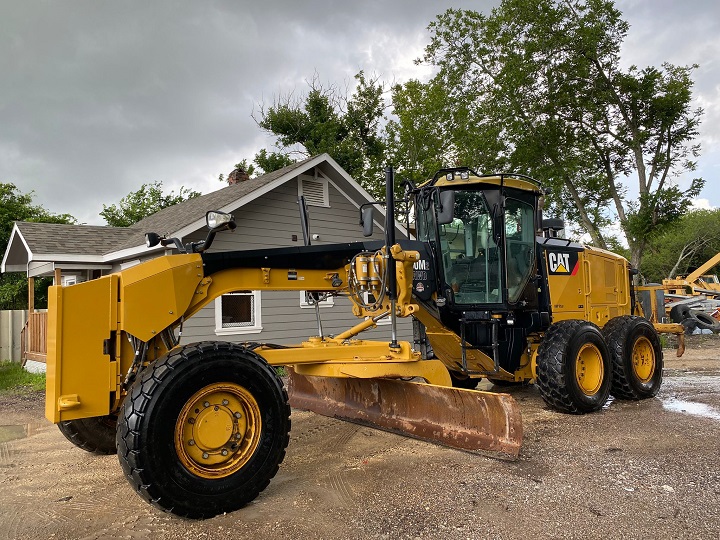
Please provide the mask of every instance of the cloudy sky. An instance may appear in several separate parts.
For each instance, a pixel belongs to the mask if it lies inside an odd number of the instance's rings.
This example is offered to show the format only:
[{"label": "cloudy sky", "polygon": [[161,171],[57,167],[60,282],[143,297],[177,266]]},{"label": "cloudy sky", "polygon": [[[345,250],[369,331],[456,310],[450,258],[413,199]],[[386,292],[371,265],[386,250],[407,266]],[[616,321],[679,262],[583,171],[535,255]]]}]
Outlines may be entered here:
[{"label": "cloudy sky", "polygon": [[[204,1],[0,0],[0,182],[13,182],[24,192],[35,190],[35,201],[56,213],[68,212],[87,224],[103,224],[98,212],[146,182],[161,181],[168,190],[185,186],[207,193],[222,187],[216,176],[230,171],[235,163],[272,143],[250,118],[253,108],[281,93],[306,91],[305,81],[317,73],[322,82],[346,85],[360,69],[395,82],[431,76],[427,67],[413,65],[428,40],[427,23],[450,6],[487,10],[498,2],[490,0],[451,0],[338,1],[326,0]],[[720,207],[720,18],[720,4],[715,0],[622,0],[617,3],[632,26],[623,50],[623,61],[638,65],[697,64],[695,100],[706,112],[701,132],[703,151],[698,173],[708,181],[700,203]]]}]

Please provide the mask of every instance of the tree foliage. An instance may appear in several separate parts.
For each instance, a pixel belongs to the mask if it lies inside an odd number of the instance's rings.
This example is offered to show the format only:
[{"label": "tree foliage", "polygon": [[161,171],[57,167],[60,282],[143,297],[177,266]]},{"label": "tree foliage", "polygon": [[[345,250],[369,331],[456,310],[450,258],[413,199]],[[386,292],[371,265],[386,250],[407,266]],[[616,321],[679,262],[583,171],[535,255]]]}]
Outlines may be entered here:
[{"label": "tree foliage", "polygon": [[263,150],[255,156],[255,163],[266,172],[270,172],[295,161],[294,156],[304,158],[326,152],[334,158],[351,176],[372,193],[379,193],[385,147],[383,140],[381,123],[385,107],[383,96],[383,86],[375,79],[369,78],[361,71],[355,77],[357,84],[350,97],[335,87],[324,88],[315,77],[309,84],[309,92],[299,100],[290,95],[277,97],[269,108],[261,108],[256,120],[261,128],[276,136],[276,144],[281,152],[269,152]]},{"label": "tree foliage", "polygon": [[[402,97],[419,97],[411,109],[400,108],[412,121],[400,119],[394,141],[411,138],[416,146],[425,132],[421,130],[413,139],[405,126],[429,126],[431,136],[441,132],[430,124],[434,117],[446,138],[443,159],[462,162],[485,171],[512,170],[534,176],[555,188],[551,200],[555,207],[588,232],[596,246],[607,247],[602,227],[617,220],[628,243],[633,264],[637,265],[649,240],[678,218],[704,185],[702,179],[694,179],[682,190],[676,177],[694,170],[699,148],[695,141],[702,111],[691,108],[692,66],[672,66],[622,69],[619,50],[629,28],[610,0],[557,0],[539,3],[533,0],[506,0],[488,15],[469,10],[450,9],[430,24],[431,40],[422,59],[438,68],[437,76],[423,86],[413,80],[394,93]],[[438,153],[438,143],[430,136],[432,157]]]},{"label": "tree foliage", "polygon": [[137,191],[133,191],[121,199],[119,203],[108,206],[104,205],[100,214],[105,220],[108,225],[116,227],[127,227],[162,209],[201,195],[201,193],[181,186],[177,195],[173,190],[168,194],[163,194],[162,183],[158,181],[151,184],[143,184]]},{"label": "tree foliage", "polygon": [[665,278],[674,278],[679,275],[686,275],[703,264],[720,251],[720,209],[714,210],[698,210],[689,212],[680,219],[677,224],[652,240],[649,245],[640,266],[640,270],[647,281],[658,282]]},{"label": "tree foliage", "polygon": [[[76,219],[68,214],[53,214],[40,205],[33,204],[33,192],[23,194],[13,183],[0,183],[0,248],[4,255],[9,242],[14,222],[19,221],[51,223],[75,223]],[[28,281],[25,275],[18,273],[0,275],[0,309],[28,309]],[[47,304],[47,288],[52,283],[52,279],[43,278],[35,280],[35,306],[43,309]]]}]

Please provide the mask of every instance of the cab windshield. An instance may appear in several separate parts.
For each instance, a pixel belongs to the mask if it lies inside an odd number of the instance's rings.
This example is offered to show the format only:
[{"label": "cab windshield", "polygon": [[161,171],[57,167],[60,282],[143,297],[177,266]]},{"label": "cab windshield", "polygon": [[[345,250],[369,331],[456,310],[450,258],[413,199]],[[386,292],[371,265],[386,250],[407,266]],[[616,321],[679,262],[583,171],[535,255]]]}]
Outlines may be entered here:
[{"label": "cab windshield", "polygon": [[496,242],[498,236],[493,229],[493,222],[491,212],[481,191],[456,191],[455,198],[454,219],[452,223],[440,226],[440,245],[445,273],[445,280],[454,291],[455,303],[460,304],[497,303],[502,302],[501,288],[502,254]]},{"label": "cab windshield", "polygon": [[492,211],[482,191],[457,190],[455,194],[454,219],[451,223],[439,226],[439,237],[446,283],[453,289],[455,304],[490,304],[503,302],[502,291],[503,286],[507,287],[509,302],[514,303],[519,300],[524,289],[534,272],[534,247],[535,243],[533,206],[527,202],[509,197],[505,199],[505,206],[503,220],[504,230],[495,230],[495,225],[501,221],[493,218]]}]

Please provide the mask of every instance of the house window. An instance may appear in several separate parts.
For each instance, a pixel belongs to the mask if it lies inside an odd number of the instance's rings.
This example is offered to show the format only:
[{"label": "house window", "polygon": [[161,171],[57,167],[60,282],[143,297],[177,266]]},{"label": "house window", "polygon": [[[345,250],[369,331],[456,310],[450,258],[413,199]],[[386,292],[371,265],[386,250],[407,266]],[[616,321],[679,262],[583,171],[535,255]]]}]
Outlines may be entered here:
[{"label": "house window", "polygon": [[[315,306],[313,302],[311,302],[308,296],[308,291],[300,291],[300,308],[310,308],[314,309]],[[334,306],[334,296],[328,296],[319,302],[319,305],[321,308],[326,307],[330,307]]]},{"label": "house window", "polygon": [[261,316],[261,291],[238,291],[225,294],[215,300],[215,308],[216,334],[220,335],[235,334],[258,333],[262,331]]},{"label": "house window", "polygon": [[298,175],[298,195],[304,196],[307,206],[316,206],[329,207],[329,191],[327,179],[314,177],[309,175]]}]

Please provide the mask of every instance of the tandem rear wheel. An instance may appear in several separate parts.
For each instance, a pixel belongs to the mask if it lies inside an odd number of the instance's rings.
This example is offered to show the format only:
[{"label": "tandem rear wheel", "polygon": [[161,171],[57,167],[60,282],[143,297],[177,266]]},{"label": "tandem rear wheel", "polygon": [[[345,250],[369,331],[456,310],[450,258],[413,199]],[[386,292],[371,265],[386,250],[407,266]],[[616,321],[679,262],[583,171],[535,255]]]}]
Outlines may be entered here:
[{"label": "tandem rear wheel", "polygon": [[183,346],[150,365],[131,387],[120,411],[117,432],[118,457],[127,479],[141,497],[162,510],[190,518],[205,518],[240,508],[255,498],[266,487],[277,472],[289,441],[290,413],[287,394],[274,370],[258,355],[235,344],[220,342],[205,342]]},{"label": "tandem rear wheel", "polygon": [[577,320],[565,320],[553,324],[548,330],[538,350],[537,369],[537,385],[544,401],[553,408],[562,412],[577,414],[589,413],[600,409],[606,402],[610,394],[612,371],[609,352],[602,334],[597,326],[587,321]]},{"label": "tandem rear wheel", "polygon": [[611,394],[617,398],[622,399],[638,400],[655,396],[659,391],[662,381],[663,355],[659,336],[651,323],[642,317],[632,316],[620,316],[609,321],[602,330],[610,350],[613,372]]}]

